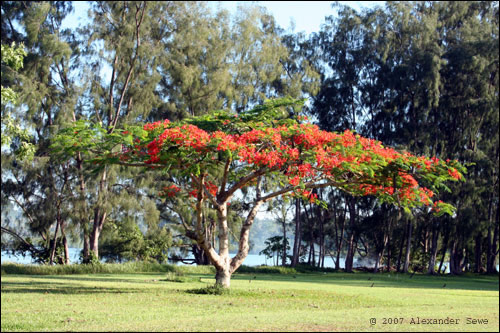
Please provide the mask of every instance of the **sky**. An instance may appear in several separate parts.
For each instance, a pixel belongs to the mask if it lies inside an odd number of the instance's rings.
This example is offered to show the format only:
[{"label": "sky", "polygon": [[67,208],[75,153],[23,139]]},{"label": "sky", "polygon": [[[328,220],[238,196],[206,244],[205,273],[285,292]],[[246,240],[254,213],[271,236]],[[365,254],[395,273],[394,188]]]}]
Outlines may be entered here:
[{"label": "sky", "polygon": [[[279,26],[287,30],[291,27],[292,21],[295,26],[294,32],[304,32],[308,34],[319,31],[325,17],[331,15],[335,14],[335,10],[331,8],[332,1],[209,1],[209,5],[214,9],[219,6],[228,10],[232,13],[236,12],[239,5],[254,3],[267,8],[270,13],[274,16]],[[75,11],[65,20],[64,25],[67,27],[75,27],[87,17],[86,13],[89,7],[88,2],[76,1],[73,3]],[[364,8],[370,8],[376,6],[383,6],[386,1],[339,1],[339,3],[348,5],[358,11]]]},{"label": "sky", "polygon": [[[293,20],[295,27],[294,32],[304,32],[308,34],[319,31],[325,17],[331,15],[335,14],[335,10],[331,8],[333,1],[216,1],[224,7],[234,13],[237,10],[238,4],[250,3],[254,3],[267,8],[269,12],[273,14],[279,26],[285,29],[290,28]],[[364,8],[370,8],[377,5],[383,6],[386,1],[339,1],[339,3],[348,5],[358,11]]]},{"label": "sky", "polygon": [[[232,14],[236,13],[240,5],[251,4],[255,4],[266,7],[269,12],[273,15],[278,25],[283,28],[288,32],[304,32],[308,35],[313,32],[318,32],[325,21],[325,17],[336,14],[336,10],[332,8],[333,1],[208,1],[209,6],[216,10],[218,7],[226,9]],[[62,24],[62,28],[75,28],[84,24],[87,20],[87,13],[90,6],[87,1],[73,1],[74,11],[66,17]],[[385,1],[337,1],[341,4],[347,5],[358,11],[364,8],[372,8],[376,6],[384,6]],[[107,76],[111,75],[110,69],[104,68],[102,75]]]}]

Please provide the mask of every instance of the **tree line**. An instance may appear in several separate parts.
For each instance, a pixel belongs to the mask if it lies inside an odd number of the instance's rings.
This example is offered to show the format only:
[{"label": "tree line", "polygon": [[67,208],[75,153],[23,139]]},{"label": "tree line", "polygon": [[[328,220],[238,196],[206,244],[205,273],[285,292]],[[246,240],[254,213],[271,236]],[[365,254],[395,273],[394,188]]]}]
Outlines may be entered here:
[{"label": "tree line", "polygon": [[[308,98],[307,112],[322,129],[335,132],[351,129],[399,150],[457,160],[469,167],[464,182],[452,183],[448,191],[438,193],[441,199],[458,207],[453,216],[434,216],[426,209],[402,211],[371,198],[354,197],[336,189],[314,189],[314,194],[327,204],[323,208],[298,198],[269,208],[279,212],[291,207],[294,216],[289,220],[278,218],[286,240],[288,231],[294,234],[290,261],[282,250],[282,263],[294,265],[305,262],[322,268],[326,256],[332,256],[338,269],[345,255],[345,271],[353,271],[355,257],[370,257],[376,262],[373,270],[422,271],[432,274],[442,272],[445,260],[454,275],[466,271],[495,273],[498,254],[499,205],[498,192],[498,64],[498,2],[388,2],[385,6],[358,12],[347,6],[335,5],[336,16],[327,16],[320,31],[309,36],[282,30],[266,10],[258,6],[243,6],[234,16],[223,10],[211,11],[204,2],[91,2],[88,21],[77,29],[63,29],[62,22],[73,9],[71,1],[38,2],[2,1],[2,45],[23,44],[26,51],[22,69],[5,62],[2,47],[2,85],[15,91],[16,101],[2,104],[2,135],[7,114],[30,134],[26,137],[14,134],[6,146],[2,140],[2,248],[28,251],[45,263],[69,263],[68,239],[83,244],[82,260],[89,263],[98,258],[164,261],[174,247],[192,252],[198,265],[210,262],[203,249],[180,232],[182,225],[196,218],[186,203],[158,200],[156,195],[167,178],[114,165],[95,173],[77,151],[71,159],[63,162],[50,152],[57,131],[83,120],[97,122],[108,134],[139,121],[178,120],[223,108],[237,114],[276,97]],[[249,208],[232,203],[236,209],[228,215],[230,239],[243,222],[238,213]],[[205,233],[214,240],[217,234],[216,211],[206,209]],[[14,208],[23,215],[20,220],[3,213]],[[34,149],[32,158],[21,152],[28,142]]]}]

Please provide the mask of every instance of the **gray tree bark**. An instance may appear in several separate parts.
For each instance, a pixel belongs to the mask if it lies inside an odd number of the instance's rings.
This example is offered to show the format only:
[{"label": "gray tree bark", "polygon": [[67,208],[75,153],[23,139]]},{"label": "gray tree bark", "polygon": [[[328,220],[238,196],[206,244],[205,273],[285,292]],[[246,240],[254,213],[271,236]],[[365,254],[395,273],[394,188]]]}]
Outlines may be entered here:
[{"label": "gray tree bark", "polygon": [[428,274],[432,275],[436,274],[435,270],[436,260],[438,249],[438,240],[440,232],[437,226],[435,224],[434,226],[432,235],[431,248],[431,254],[428,267]]},{"label": "gray tree bark", "polygon": [[413,227],[412,223],[410,219],[408,219],[407,226],[407,235],[406,250],[405,261],[403,271],[404,273],[408,273],[409,266],[410,262],[410,255],[411,247],[412,231]]}]

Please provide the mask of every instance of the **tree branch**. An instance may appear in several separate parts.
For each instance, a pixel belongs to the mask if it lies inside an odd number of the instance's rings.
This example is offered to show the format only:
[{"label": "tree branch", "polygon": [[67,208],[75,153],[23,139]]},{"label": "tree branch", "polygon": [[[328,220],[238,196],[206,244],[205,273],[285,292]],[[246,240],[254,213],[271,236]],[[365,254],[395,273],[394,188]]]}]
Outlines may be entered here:
[{"label": "tree branch", "polygon": [[13,231],[2,226],[1,227],[1,231],[6,233],[21,241],[21,243],[28,247],[31,252],[39,254],[41,253],[34,245],[27,241],[21,236]]},{"label": "tree branch", "polygon": [[260,169],[255,171],[249,175],[242,178],[236,183],[227,191],[223,193],[221,193],[220,200],[220,201],[225,202],[230,199],[235,192],[251,181],[263,175],[267,172],[275,170],[275,168],[271,169],[268,169],[262,168]]},{"label": "tree branch", "polygon": [[145,9],[147,5],[146,1],[143,2],[141,17],[140,17],[139,21],[137,17],[141,7],[136,7],[137,11],[135,16],[136,22],[136,51],[130,65],[126,80],[125,81],[117,108],[115,112],[115,116],[113,120],[112,125],[108,130],[110,134],[114,131],[118,118],[124,98],[135,64],[138,55],[140,44],[140,34],[139,36],[140,29],[144,16]]}]

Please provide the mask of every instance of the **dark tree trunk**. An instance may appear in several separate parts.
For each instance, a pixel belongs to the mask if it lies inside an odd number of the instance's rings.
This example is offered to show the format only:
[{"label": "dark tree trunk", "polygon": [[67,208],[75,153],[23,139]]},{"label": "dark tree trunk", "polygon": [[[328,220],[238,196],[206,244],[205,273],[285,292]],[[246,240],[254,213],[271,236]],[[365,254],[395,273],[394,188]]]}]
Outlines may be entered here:
[{"label": "dark tree trunk", "polygon": [[[340,269],[340,256],[342,248],[343,242],[343,236],[340,236],[341,239],[339,243],[338,244],[336,256],[335,269],[338,270]],[[342,227],[342,235],[343,233],[343,225]]]},{"label": "dark tree trunk", "polygon": [[294,267],[299,263],[300,253],[301,234],[300,217],[300,202],[298,198],[297,198],[295,203],[296,207],[295,218],[295,233],[293,251],[292,264],[291,262],[292,267]]},{"label": "dark tree trunk", "polygon": [[64,220],[61,224],[61,232],[64,249],[64,264],[69,265],[70,263],[69,248],[67,240],[64,229]]},{"label": "dark tree trunk", "polygon": [[393,220],[389,219],[389,223],[388,228],[386,245],[383,247],[387,248],[387,263],[386,268],[387,266],[387,271],[390,272],[391,270],[391,255],[392,257],[391,244],[390,237],[392,233],[392,221]]},{"label": "dark tree trunk", "polygon": [[282,223],[283,229],[283,245],[282,262],[282,266],[286,266],[287,256],[287,245],[286,224],[285,215],[283,218],[283,225]]},{"label": "dark tree trunk", "polygon": [[309,228],[310,249],[309,253],[308,264],[314,266],[316,265],[315,250],[314,243],[315,239],[314,235],[315,221],[314,216],[312,216],[312,211],[310,217],[310,213],[308,210],[306,205],[304,205],[304,210],[307,221]]},{"label": "dark tree trunk", "polygon": [[[83,231],[83,251],[82,255],[83,263],[88,262],[90,257],[90,242],[89,223],[86,219],[87,217],[86,204],[84,196],[85,190],[86,189],[85,180],[83,174],[83,161],[80,153],[77,153],[76,160],[80,183],[80,199],[82,203],[82,207],[86,207],[82,213],[85,218],[80,220],[80,225]],[[76,118],[73,112],[73,121],[76,122]]]},{"label": "dark tree trunk", "polygon": [[397,264],[397,272],[400,272],[401,270],[402,255],[403,251],[404,244],[406,236],[406,229],[405,231],[402,238],[401,239],[400,244],[398,257]]},{"label": "dark tree trunk", "polygon": [[84,235],[83,250],[83,261],[86,262],[89,260],[90,254],[90,237],[88,227],[88,225],[87,224],[84,228],[83,237]]},{"label": "dark tree trunk", "polygon": [[195,261],[196,264],[199,265],[209,265],[210,263],[209,257],[208,256],[202,247],[197,244],[193,244],[192,247],[192,251]]},{"label": "dark tree trunk", "polygon": [[337,251],[336,256],[335,269],[338,270],[340,269],[340,255],[342,250],[344,235],[345,223],[347,211],[347,202],[345,205],[344,213],[341,219],[342,223],[341,226],[340,235],[336,235]]},{"label": "dark tree trunk", "polygon": [[384,231],[383,239],[383,243],[382,248],[377,254],[377,258],[375,262],[375,266],[373,270],[373,273],[377,273],[381,264],[381,261],[387,245],[388,239],[388,234]]},{"label": "dark tree trunk", "polygon": [[353,261],[355,250],[355,245],[357,236],[355,235],[355,231],[352,231],[348,242],[348,250],[346,255],[345,264],[345,271],[348,272],[352,272],[353,270]]},{"label": "dark tree trunk", "polygon": [[429,244],[428,246],[429,240],[429,232],[426,227],[424,235],[424,242],[423,240],[424,246],[424,253],[428,254]]},{"label": "dark tree trunk", "polygon": [[457,274],[456,262],[455,258],[456,256],[455,252],[456,252],[457,241],[455,240],[453,240],[452,244],[451,242],[450,255],[449,264],[450,274],[454,274],[453,275]]},{"label": "dark tree trunk", "polygon": [[[56,221],[56,226],[54,234],[54,237],[51,243],[51,248],[49,260],[49,265],[52,265],[54,262],[55,254],[57,246],[58,233],[59,231],[61,221],[60,219],[59,212],[58,210]],[[59,208],[60,207],[56,208],[59,209]]]},{"label": "dark tree trunk", "polygon": [[320,225],[319,224],[320,231],[319,238],[319,243],[320,249],[319,254],[318,267],[324,268],[325,247],[324,240],[325,240],[324,233],[324,223],[326,222],[326,218],[324,216],[321,212],[319,207],[316,207],[317,209]]},{"label": "dark tree trunk", "polygon": [[65,265],[69,265],[70,263],[69,248],[66,236],[63,236],[63,240],[64,252],[64,263]]},{"label": "dark tree trunk", "polygon": [[348,199],[349,203],[349,207],[350,219],[351,231],[348,244],[348,249],[345,261],[345,272],[353,272],[353,261],[355,252],[355,248],[357,240],[356,227],[356,205],[355,198],[351,197]]},{"label": "dark tree trunk", "polygon": [[[495,266],[496,258],[499,252],[498,251],[499,224],[499,209],[500,205],[497,203],[495,222],[494,226],[493,239],[491,237],[491,231],[492,227],[490,222],[490,225],[488,229],[488,239],[487,260],[487,273],[489,274],[498,273]],[[492,212],[492,198],[490,201],[490,206],[488,215],[491,222]]]},{"label": "dark tree trunk", "polygon": [[314,241],[311,241],[310,246],[310,257],[309,257],[312,261],[309,262],[310,265],[315,266],[315,252]]},{"label": "dark tree trunk", "polygon": [[442,255],[440,263],[438,270],[438,273],[443,274],[442,269],[444,262],[447,250],[449,237],[450,232],[448,228],[447,230],[444,237],[442,251]]},{"label": "dark tree trunk", "polygon": [[450,273],[454,275],[458,275],[462,274],[464,266],[465,260],[464,249],[459,246],[458,240],[454,240],[451,247],[450,258]]},{"label": "dark tree trunk", "polygon": [[431,254],[428,267],[428,274],[432,275],[436,274],[435,270],[436,260],[438,249],[438,240],[440,231],[439,230],[435,224],[432,232],[431,249]]},{"label": "dark tree trunk", "polygon": [[410,254],[411,248],[412,232],[413,226],[411,220],[412,219],[408,219],[407,225],[407,229],[406,250],[405,261],[403,271],[404,273],[408,273],[409,266],[410,262]]},{"label": "dark tree trunk", "polygon": [[482,248],[481,243],[483,239],[481,233],[478,233],[475,238],[475,259],[474,272],[477,273],[481,273],[483,267],[482,266]]}]

